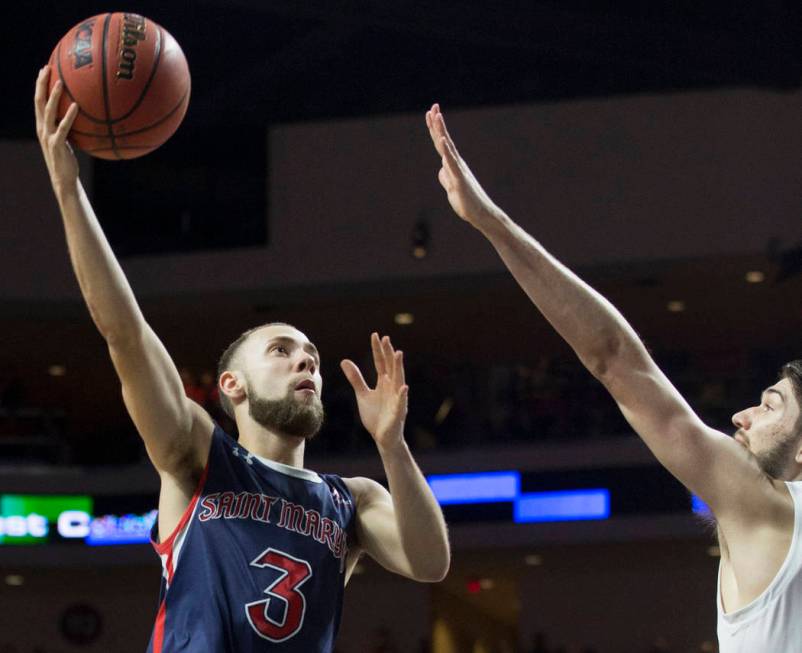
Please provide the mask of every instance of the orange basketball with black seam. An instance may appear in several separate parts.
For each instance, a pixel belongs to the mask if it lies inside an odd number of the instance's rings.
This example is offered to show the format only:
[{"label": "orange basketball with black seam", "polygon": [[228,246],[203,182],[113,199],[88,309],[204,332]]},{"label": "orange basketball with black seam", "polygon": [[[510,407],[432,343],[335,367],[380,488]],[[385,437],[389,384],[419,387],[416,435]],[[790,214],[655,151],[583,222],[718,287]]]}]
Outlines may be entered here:
[{"label": "orange basketball with black seam", "polygon": [[61,39],[51,55],[50,90],[60,78],[64,85],[58,109],[59,120],[64,117],[72,101],[78,104],[79,112],[68,137],[71,144],[93,156],[106,159],[129,159],[144,155],[160,146],[176,131],[183,119],[189,102],[191,82],[187,61],[177,41],[160,25],[138,14],[118,12],[97,15],[80,22]]}]

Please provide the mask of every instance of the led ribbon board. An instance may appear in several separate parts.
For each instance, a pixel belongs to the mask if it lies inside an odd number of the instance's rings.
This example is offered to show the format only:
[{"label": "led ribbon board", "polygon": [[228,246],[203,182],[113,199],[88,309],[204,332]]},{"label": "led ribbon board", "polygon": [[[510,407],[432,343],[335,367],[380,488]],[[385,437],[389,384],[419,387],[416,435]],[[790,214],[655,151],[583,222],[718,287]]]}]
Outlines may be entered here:
[{"label": "led ribbon board", "polygon": [[520,473],[515,470],[464,474],[431,475],[427,480],[437,501],[444,506],[452,505],[513,502],[514,518],[516,523],[607,519],[610,515],[610,491],[605,488],[566,490],[521,494],[520,489]]},{"label": "led ribbon board", "polygon": [[145,543],[150,542],[150,533],[157,516],[157,509],[142,515],[132,514],[120,515],[106,515],[92,519],[85,542],[91,546]]},{"label": "led ribbon board", "polygon": [[62,532],[71,533],[74,525],[74,519],[91,514],[93,503],[91,497],[80,495],[0,495],[0,544],[33,544],[44,543]]},{"label": "led ribbon board", "polygon": [[143,514],[134,514],[93,516],[94,502],[92,497],[84,495],[0,495],[0,545],[27,545],[61,541],[82,541],[92,546],[119,544],[148,543],[150,531],[156,519],[157,511],[153,510]]},{"label": "led ribbon board", "polygon": [[518,497],[514,505],[514,521],[518,523],[590,520],[608,519],[610,515],[610,498],[608,489],[596,489],[566,490],[561,491],[529,493]]},{"label": "led ribbon board", "polygon": [[435,475],[429,476],[427,480],[436,498],[441,505],[487,503],[513,501],[520,493],[520,474],[516,471],[459,474]]}]

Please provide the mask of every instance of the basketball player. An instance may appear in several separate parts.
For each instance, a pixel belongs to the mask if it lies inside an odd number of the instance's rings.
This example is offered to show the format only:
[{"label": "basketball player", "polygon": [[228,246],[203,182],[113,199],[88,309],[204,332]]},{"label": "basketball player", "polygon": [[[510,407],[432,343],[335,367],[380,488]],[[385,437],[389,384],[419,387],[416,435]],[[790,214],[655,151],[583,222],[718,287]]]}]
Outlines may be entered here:
[{"label": "basketball player", "polygon": [[47,98],[48,67],[41,69],[34,92],[37,133],[63,220],[72,264],[89,311],[108,348],[121,383],[124,402],[161,480],[154,544],[164,567],[160,607],[148,651],[154,653],[256,653],[264,650],[291,653],[330,653],[337,632],[344,586],[360,555],[365,552],[389,570],[419,581],[441,581],[449,568],[450,553],[443,516],[405,442],[403,428],[408,404],[402,353],[374,332],[371,342],[378,383],[371,389],[353,361],[340,364],[356,395],[361,421],[374,439],[382,459],[391,492],[370,479],[317,474],[303,467],[305,443],[319,430],[323,419],[320,361],[317,350],[304,333],[285,323],[268,324],[243,333],[224,353],[220,363],[219,387],[225,408],[238,425],[239,441],[229,438],[200,406],[186,397],[178,371],[164,347],[145,320],[79,181],[77,161],[65,139],[78,111],[74,103],[58,126],[56,116],[60,85]]},{"label": "basketball player", "polygon": [[457,151],[437,103],[426,113],[426,124],[442,165],[438,177],[456,214],[480,231],[492,244],[510,271],[543,315],[575,351],[583,364],[610,392],[628,421],[663,465],[690,490],[701,497],[713,511],[717,524],[722,556],[719,575],[718,604],[718,630],[721,653],[781,653],[802,650],[802,432],[802,359],[783,365],[778,381],[763,391],[759,404],[736,413],[731,420],[737,429],[733,438],[704,425],[653,361],[632,328],[606,299],[593,290],[553,257],[491,201]]}]

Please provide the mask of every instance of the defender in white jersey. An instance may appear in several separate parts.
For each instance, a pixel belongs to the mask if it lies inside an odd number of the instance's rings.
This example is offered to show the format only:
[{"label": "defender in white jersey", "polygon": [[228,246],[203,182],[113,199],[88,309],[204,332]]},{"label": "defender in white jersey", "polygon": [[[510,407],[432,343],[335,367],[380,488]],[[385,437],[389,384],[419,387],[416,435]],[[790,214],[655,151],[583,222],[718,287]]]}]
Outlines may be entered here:
[{"label": "defender in white jersey", "polygon": [[663,465],[690,490],[707,502],[716,518],[722,553],[719,586],[719,636],[722,653],[788,653],[802,651],[802,582],[799,577],[802,554],[798,532],[802,520],[798,500],[802,469],[802,360],[792,361],[782,367],[779,381],[764,390],[759,403],[732,416],[737,430],[733,438],[704,425],[654,362],[641,341],[619,312],[604,298],[561,264],[491,201],[457,151],[437,104],[426,114],[427,127],[442,164],[438,177],[456,214],[485,235],[534,304],[572,348],[589,371],[606,386],[628,421]]}]

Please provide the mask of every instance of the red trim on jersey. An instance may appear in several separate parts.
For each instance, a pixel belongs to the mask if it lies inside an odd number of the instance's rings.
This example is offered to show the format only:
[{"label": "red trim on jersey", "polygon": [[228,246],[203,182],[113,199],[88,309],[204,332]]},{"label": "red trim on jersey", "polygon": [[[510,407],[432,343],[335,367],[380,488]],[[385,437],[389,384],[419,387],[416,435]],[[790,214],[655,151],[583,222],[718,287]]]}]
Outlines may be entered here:
[{"label": "red trim on jersey", "polygon": [[191,517],[202,492],[208,473],[209,461],[206,466],[197,485],[191,501],[185,510],[178,524],[168,538],[162,542],[151,542],[158,555],[167,555],[165,566],[168,574],[168,583],[172,583],[174,571],[173,562],[173,545],[175,540],[178,535],[184,528]]},{"label": "red trim on jersey", "polygon": [[153,635],[153,647],[152,649],[153,653],[162,653],[163,642],[164,638],[164,630],[166,618],[166,598],[162,600],[162,601],[157,614]]}]

